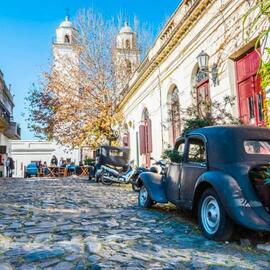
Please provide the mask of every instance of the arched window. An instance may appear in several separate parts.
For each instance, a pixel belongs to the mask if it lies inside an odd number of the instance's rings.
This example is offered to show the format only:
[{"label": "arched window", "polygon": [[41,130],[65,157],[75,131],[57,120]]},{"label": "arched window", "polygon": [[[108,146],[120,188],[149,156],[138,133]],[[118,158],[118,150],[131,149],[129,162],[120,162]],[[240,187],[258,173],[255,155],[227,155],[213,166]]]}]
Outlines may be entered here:
[{"label": "arched window", "polygon": [[70,43],[70,39],[69,35],[65,35],[64,40],[65,43]]},{"label": "arched window", "polygon": [[126,59],[126,66],[127,74],[130,75],[131,75],[132,71],[132,65],[130,60]]},{"label": "arched window", "polygon": [[207,73],[199,71],[199,67],[196,74],[196,84],[195,88],[196,92],[196,99],[198,111],[198,114],[201,116],[205,116],[208,112],[209,114],[209,108],[208,106],[210,101],[209,84],[209,78]]},{"label": "arched window", "polygon": [[123,146],[126,147],[130,147],[130,133],[128,127],[127,123],[126,125],[125,123],[124,127],[123,142]]},{"label": "arched window", "polygon": [[147,121],[150,117],[149,118],[149,113],[147,108],[146,107],[143,111],[142,118],[143,121]]},{"label": "arched window", "polygon": [[126,40],[126,45],[125,43],[126,47],[125,45],[126,49],[130,50],[129,49],[131,48],[130,43],[130,41],[128,40]]},{"label": "arched window", "polygon": [[171,124],[171,144],[174,145],[175,140],[180,136],[181,130],[180,108],[179,93],[178,88],[176,87],[174,87],[170,94],[169,101],[169,117]]}]

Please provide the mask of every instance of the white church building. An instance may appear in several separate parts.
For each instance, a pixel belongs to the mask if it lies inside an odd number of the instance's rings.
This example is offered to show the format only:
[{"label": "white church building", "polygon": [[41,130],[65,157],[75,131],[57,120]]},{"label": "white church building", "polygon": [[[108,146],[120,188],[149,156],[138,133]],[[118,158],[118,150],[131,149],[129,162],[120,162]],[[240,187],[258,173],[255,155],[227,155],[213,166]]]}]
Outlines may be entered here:
[{"label": "white church building", "polygon": [[259,56],[255,50],[255,43],[261,29],[256,29],[252,35],[247,37],[244,33],[243,26],[243,18],[253,1],[235,0],[183,0],[158,36],[153,46],[133,74],[126,88],[122,93],[122,100],[119,106],[124,115],[126,123],[126,128],[124,136],[124,145],[131,147],[131,158],[139,164],[150,165],[150,156],[159,159],[167,145],[172,145],[181,132],[182,125],[181,118],[181,111],[191,105],[196,106],[200,103],[201,99],[222,101],[225,96],[231,96],[236,98],[236,102],[231,111],[235,117],[240,117],[245,124],[264,125],[263,98],[260,87],[260,80],[257,74],[259,63]]},{"label": "white church building", "polygon": [[[243,28],[243,17],[254,1],[236,0],[183,0],[161,31],[142,62],[140,59],[140,52],[137,47],[136,35],[127,23],[119,31],[116,41],[116,56],[119,61],[124,61],[126,67],[119,72],[127,72],[130,78],[128,84],[124,83],[119,80],[120,98],[119,110],[123,112],[125,125],[121,138],[123,145],[131,148],[131,159],[135,160],[137,164],[150,165],[150,156],[159,159],[168,145],[173,145],[175,140],[181,133],[183,125],[181,112],[191,105],[200,109],[199,105],[203,100],[222,101],[225,96],[235,97],[236,103],[230,110],[233,115],[240,118],[245,124],[264,126],[265,122],[263,110],[264,97],[260,87],[260,79],[257,73],[260,61],[259,56],[255,49],[255,44],[261,29],[256,29],[251,35],[247,36]],[[61,61],[67,56],[79,61],[78,51],[76,47],[76,38],[79,33],[67,16],[56,30],[56,40],[53,46],[53,52],[56,68],[61,68]],[[264,50],[265,46],[261,45],[260,50]]]}]

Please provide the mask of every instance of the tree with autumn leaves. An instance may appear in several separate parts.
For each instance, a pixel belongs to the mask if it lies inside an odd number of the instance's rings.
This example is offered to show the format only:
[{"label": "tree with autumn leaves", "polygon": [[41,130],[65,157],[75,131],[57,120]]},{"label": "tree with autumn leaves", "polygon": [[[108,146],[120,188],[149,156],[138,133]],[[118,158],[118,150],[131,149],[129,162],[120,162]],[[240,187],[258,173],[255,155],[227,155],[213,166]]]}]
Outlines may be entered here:
[{"label": "tree with autumn leaves", "polygon": [[[116,38],[119,27],[123,21],[120,16],[117,21],[111,20],[106,21],[101,15],[91,10],[82,10],[78,14],[75,20],[75,26],[78,30],[78,34],[72,51],[79,56],[79,61],[72,56],[65,55],[60,64],[55,62],[51,67],[50,71],[43,74],[40,84],[32,86],[26,99],[27,108],[29,113],[27,119],[31,130],[39,137],[49,139],[53,139],[63,145],[72,147],[88,146],[94,149],[103,143],[116,144],[123,125],[123,114],[117,110],[117,105],[121,96],[121,90],[117,84],[119,80],[119,70],[124,70],[126,63],[125,59],[118,61],[116,53]],[[147,49],[151,44],[151,32],[144,29],[151,29],[145,25],[140,28],[138,22],[135,17],[134,22],[135,31],[139,37],[147,37],[147,43],[143,42],[138,45],[143,54]],[[121,72],[121,79],[122,84],[126,84],[132,75],[128,72]]]}]

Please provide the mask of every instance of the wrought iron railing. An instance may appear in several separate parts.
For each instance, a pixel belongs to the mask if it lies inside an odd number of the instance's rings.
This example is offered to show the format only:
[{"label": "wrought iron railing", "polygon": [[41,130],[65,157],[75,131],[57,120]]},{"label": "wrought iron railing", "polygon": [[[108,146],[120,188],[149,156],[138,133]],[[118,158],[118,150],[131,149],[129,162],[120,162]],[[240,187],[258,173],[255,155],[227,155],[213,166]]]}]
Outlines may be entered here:
[{"label": "wrought iron railing", "polygon": [[11,121],[11,116],[10,114],[2,102],[0,102],[0,117],[4,118],[9,124]]},{"label": "wrought iron railing", "polygon": [[17,124],[17,134],[20,138],[21,136],[21,128],[19,124]]}]

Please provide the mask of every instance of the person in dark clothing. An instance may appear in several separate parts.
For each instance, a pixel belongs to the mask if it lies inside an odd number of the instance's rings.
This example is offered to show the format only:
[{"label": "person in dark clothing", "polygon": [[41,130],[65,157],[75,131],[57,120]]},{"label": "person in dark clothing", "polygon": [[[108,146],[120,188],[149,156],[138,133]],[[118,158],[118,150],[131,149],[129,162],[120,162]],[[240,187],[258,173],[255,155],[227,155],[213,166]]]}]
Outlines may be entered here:
[{"label": "person in dark clothing", "polygon": [[6,172],[6,176],[9,177],[10,173],[10,160],[8,156],[5,162]]},{"label": "person in dark clothing", "polygon": [[58,165],[58,161],[55,155],[54,154],[51,160],[51,165],[53,166],[57,166]]},{"label": "person in dark clothing", "polygon": [[14,164],[14,160],[10,157],[9,158],[9,170],[10,168],[9,173],[9,177],[12,177],[13,173],[13,171],[15,168]]},{"label": "person in dark clothing", "polygon": [[48,175],[49,171],[48,170],[47,162],[45,161],[42,166],[44,171],[44,174],[47,175]]}]

